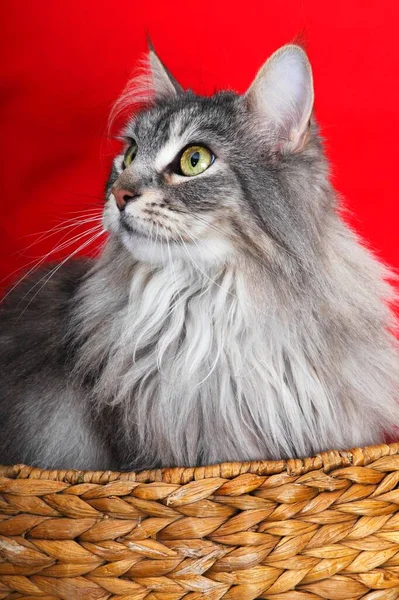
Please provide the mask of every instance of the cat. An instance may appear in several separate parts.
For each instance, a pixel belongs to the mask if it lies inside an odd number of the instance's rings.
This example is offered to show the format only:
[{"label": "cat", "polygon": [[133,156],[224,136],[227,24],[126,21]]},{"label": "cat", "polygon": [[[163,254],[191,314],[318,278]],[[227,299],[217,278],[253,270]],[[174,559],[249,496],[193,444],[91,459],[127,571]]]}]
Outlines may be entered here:
[{"label": "cat", "polygon": [[0,463],[22,462],[47,468],[132,469],[203,465],[221,462],[305,457],[326,449],[342,449],[382,442],[399,424],[396,325],[392,305],[395,298],[391,272],[370,253],[342,218],[313,112],[313,74],[305,50],[291,43],[279,49],[267,60],[244,95],[225,90],[207,98],[182,89],[151,47],[149,51],[150,96],[141,110],[133,110],[141,90],[130,84],[114,110],[133,108],[124,131],[125,150],[114,159],[102,218],[108,237],[104,250],[96,260],[82,259],[61,265],[33,297],[27,292],[46,277],[47,270],[25,280],[2,302],[0,336]]}]

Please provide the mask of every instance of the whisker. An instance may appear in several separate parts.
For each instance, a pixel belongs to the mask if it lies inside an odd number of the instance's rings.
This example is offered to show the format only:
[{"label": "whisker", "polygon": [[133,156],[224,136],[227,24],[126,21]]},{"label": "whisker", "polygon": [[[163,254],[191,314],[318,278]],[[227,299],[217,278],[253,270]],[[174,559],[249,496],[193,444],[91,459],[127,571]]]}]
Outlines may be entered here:
[{"label": "whisker", "polygon": [[76,249],[69,255],[60,263],[53,269],[39,280],[23,297],[19,303],[20,304],[25,297],[38,285],[45,279],[44,283],[40,287],[35,293],[26,306],[18,318],[17,321],[21,318],[34,299],[43,288],[48,282],[63,265],[80,251],[87,247],[89,245],[96,239],[106,232],[102,230],[95,234],[88,240],[87,240]]},{"label": "whisker", "polygon": [[[41,233],[41,236],[23,250],[25,251],[31,248],[31,247],[48,238],[67,229],[76,229],[77,227],[85,225],[89,223],[102,221],[102,217],[91,217],[83,220],[79,219],[74,221],[67,224],[61,225],[61,224],[56,226],[50,230]],[[39,234],[29,234],[30,236]]]},{"label": "whisker", "polygon": [[94,208],[90,208],[77,211],[69,211],[65,214],[72,215],[84,215],[88,213],[102,215],[103,209],[102,207],[92,207]]},{"label": "whisker", "polygon": [[[99,229],[100,226],[95,226],[87,231],[79,234],[71,238],[66,242],[59,244],[46,254],[38,260],[35,259],[27,264],[25,268],[29,266],[34,263],[33,267],[32,267],[14,284],[11,287],[3,297],[2,300],[3,301],[11,294],[13,290],[25,280],[29,275],[43,264],[51,255],[63,250],[83,237],[91,234],[95,231]],[[19,271],[21,269],[16,269],[11,275]],[[8,278],[6,278],[1,281],[4,281]]]}]

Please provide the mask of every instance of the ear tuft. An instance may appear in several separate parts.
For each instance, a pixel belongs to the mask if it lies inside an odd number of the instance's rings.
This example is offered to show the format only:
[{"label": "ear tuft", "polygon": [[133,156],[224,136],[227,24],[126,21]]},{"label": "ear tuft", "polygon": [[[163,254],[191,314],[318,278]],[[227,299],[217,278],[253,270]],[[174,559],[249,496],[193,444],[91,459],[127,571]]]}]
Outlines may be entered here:
[{"label": "ear tuft", "polygon": [[149,53],[141,63],[133,77],[129,80],[120,96],[114,104],[111,110],[108,122],[108,131],[109,135],[114,130],[125,122],[127,116],[132,116],[134,112],[154,105],[158,99],[170,98],[183,91],[180,85],[168,71],[156,54],[150,39],[148,39]]},{"label": "ear tuft", "polygon": [[246,97],[250,111],[258,114],[274,131],[279,141],[279,145],[283,150],[295,152],[301,150],[307,137],[308,125],[312,114],[314,97],[312,70],[306,54],[302,48],[294,44],[284,46],[272,55],[259,71],[254,81],[247,92]]},{"label": "ear tuft", "polygon": [[164,99],[173,97],[184,90],[164,65],[157,55],[151,42],[149,40],[149,58],[150,74],[155,94],[155,99]]}]

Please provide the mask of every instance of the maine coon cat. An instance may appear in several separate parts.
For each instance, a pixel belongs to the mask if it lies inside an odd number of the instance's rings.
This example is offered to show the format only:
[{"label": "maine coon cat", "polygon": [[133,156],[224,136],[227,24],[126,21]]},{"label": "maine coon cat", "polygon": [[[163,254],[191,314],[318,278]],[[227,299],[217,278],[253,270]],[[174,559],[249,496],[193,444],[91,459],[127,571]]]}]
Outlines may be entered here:
[{"label": "maine coon cat", "polygon": [[[378,443],[399,423],[397,357],[389,271],[372,256],[341,218],[313,112],[312,70],[304,50],[291,44],[277,51],[265,64],[244,96],[227,90],[205,98],[183,90],[151,49],[148,57],[152,93],[144,110],[133,112],[124,130],[124,152],[115,158],[107,189],[103,220],[110,237],[99,259],[73,261],[62,266],[32,298],[25,294],[43,275],[43,271],[21,284],[3,303],[1,321],[0,388],[0,460],[4,463],[22,462],[56,468],[143,468],[310,455],[320,450]],[[137,92],[133,85],[123,94],[118,106],[134,106]]]}]

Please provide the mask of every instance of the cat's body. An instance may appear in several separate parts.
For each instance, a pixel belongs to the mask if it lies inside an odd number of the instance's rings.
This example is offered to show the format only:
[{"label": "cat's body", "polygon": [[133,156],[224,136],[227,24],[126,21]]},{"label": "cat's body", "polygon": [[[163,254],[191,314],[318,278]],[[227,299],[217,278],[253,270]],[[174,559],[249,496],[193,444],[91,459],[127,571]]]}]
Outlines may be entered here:
[{"label": "cat's body", "polygon": [[[319,450],[377,443],[399,423],[396,340],[391,332],[395,321],[387,305],[394,298],[387,271],[359,242],[339,216],[315,125],[307,129],[312,102],[304,82],[298,104],[275,126],[263,131],[257,115],[251,122],[251,106],[259,101],[261,74],[246,97],[250,106],[244,109],[241,97],[227,92],[206,100],[180,91],[153,56],[153,75],[160,97],[156,105],[129,126],[128,138],[137,140],[133,165],[117,157],[109,186],[104,221],[111,234],[104,252],[93,264],[81,262],[62,267],[37,295],[24,297],[32,282],[14,291],[3,306],[0,334],[0,460],[66,468],[143,468],[311,455]],[[198,150],[205,143],[216,152],[212,162],[202,153],[205,169],[196,177],[187,178],[170,166],[178,149],[190,145]],[[273,79],[279,53],[268,71],[268,87]],[[289,61],[303,52],[290,48]],[[287,130],[279,137],[281,122]],[[267,111],[275,100],[269,96]]]},{"label": "cat's body", "polygon": [[[72,383],[70,377],[72,353],[69,334],[71,311],[71,301],[78,288],[79,281],[89,267],[89,262],[74,261],[59,270],[32,302],[32,286],[44,276],[41,269],[34,278],[27,280],[3,302],[1,313],[0,428],[0,461],[7,464],[23,462],[27,464],[53,466],[57,467],[79,465],[83,468],[101,468],[110,464],[109,452],[103,440],[98,441],[98,429],[94,426],[87,393],[78,385]],[[29,302],[29,309],[24,310]]]}]

